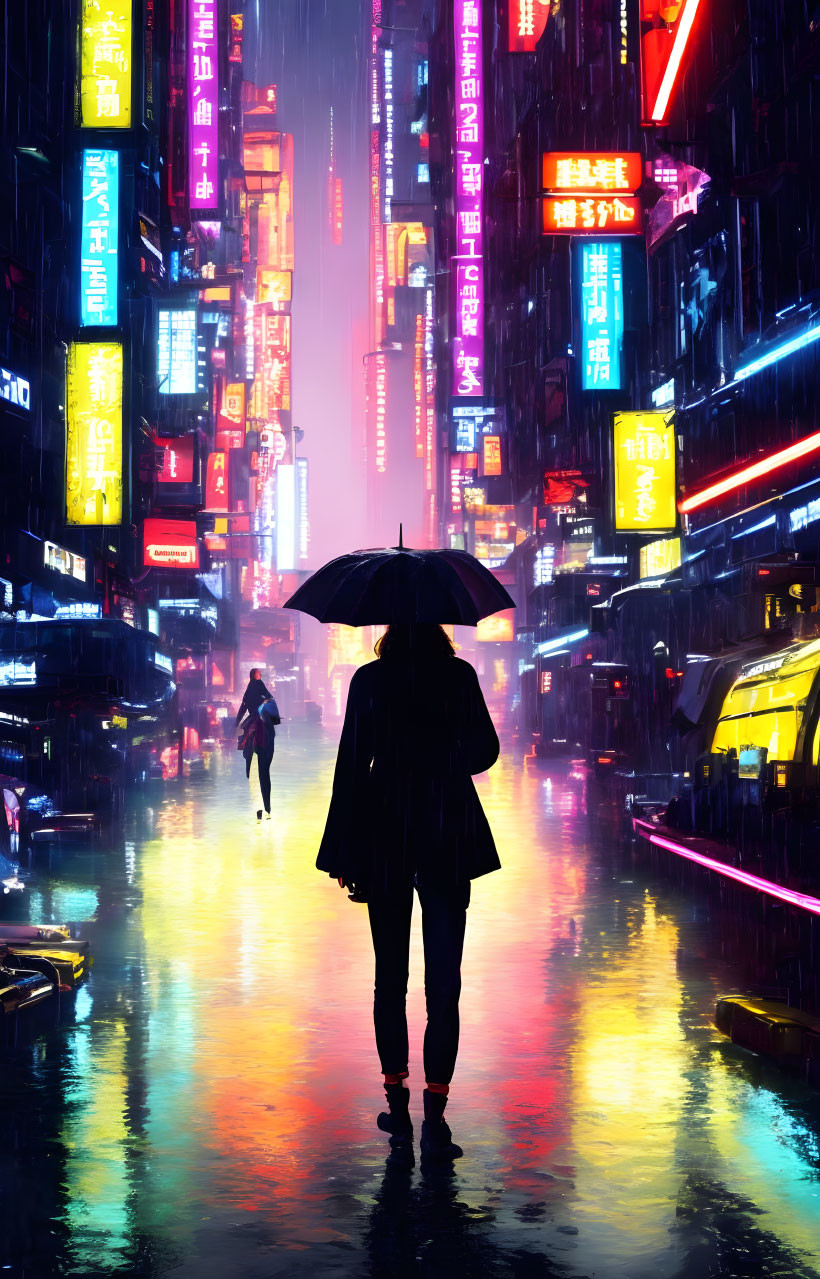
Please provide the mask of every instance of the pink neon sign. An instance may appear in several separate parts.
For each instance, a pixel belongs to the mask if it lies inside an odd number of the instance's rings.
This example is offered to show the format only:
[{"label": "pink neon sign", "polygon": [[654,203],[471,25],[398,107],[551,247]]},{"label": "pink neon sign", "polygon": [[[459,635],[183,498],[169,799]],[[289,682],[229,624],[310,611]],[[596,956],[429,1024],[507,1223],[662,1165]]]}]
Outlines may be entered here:
[{"label": "pink neon sign", "polygon": [[188,0],[189,38],[188,65],[188,98],[190,117],[189,140],[189,203],[191,209],[212,209],[217,206],[218,160],[218,127],[219,55],[217,37],[217,0]]},{"label": "pink neon sign", "polygon": [[454,25],[456,65],[455,107],[455,182],[456,258],[453,262],[456,294],[456,316],[452,391],[454,396],[482,396],[484,391],[484,302],[482,201],[484,169],[483,144],[482,22],[480,0],[454,0]]}]

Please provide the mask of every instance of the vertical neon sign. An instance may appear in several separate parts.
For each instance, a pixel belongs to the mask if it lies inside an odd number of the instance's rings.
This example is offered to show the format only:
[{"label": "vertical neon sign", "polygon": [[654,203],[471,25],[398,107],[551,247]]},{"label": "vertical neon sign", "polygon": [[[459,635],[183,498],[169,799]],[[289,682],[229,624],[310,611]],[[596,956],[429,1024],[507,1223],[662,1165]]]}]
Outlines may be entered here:
[{"label": "vertical neon sign", "polygon": [[581,295],[581,385],[583,390],[618,390],[621,385],[621,353],[624,326],[622,280],[622,246],[618,241],[588,242],[582,244]]},{"label": "vertical neon sign", "polygon": [[117,325],[118,273],[118,221],[119,209],[118,152],[109,150],[84,150],[83,155],[83,201],[81,247],[81,325],[108,327]]},{"label": "vertical neon sign", "polygon": [[217,0],[189,0],[188,104],[190,115],[189,144],[189,201],[191,209],[214,209],[217,204],[218,159],[218,105],[219,83],[218,71],[219,55],[217,39]]},{"label": "vertical neon sign", "polygon": [[452,394],[456,396],[482,396],[484,391],[484,331],[483,233],[482,220],[483,167],[482,19],[480,0],[455,0],[454,13],[455,73],[455,185],[456,257],[455,261],[456,317],[453,364]]}]

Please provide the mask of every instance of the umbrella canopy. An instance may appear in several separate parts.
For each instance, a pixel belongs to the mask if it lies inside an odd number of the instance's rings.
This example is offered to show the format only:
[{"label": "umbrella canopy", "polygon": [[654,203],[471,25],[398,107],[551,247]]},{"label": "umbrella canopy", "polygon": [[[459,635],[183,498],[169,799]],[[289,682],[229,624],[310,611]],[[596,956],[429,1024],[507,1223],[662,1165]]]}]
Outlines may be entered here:
[{"label": "umbrella canopy", "polygon": [[400,547],[356,551],[335,559],[313,574],[286,603],[285,607],[308,613],[322,622],[333,622],[356,626],[402,623],[442,623],[474,626],[484,617],[516,605],[514,601],[493,575],[473,556],[461,550],[414,550]]}]

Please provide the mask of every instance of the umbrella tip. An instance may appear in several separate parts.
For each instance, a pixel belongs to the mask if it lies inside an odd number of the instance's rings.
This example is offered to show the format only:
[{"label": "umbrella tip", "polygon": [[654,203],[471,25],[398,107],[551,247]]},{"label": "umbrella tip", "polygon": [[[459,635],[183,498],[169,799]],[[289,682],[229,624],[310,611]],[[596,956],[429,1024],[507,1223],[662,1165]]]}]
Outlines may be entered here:
[{"label": "umbrella tip", "polygon": [[403,525],[404,524],[400,523],[399,547],[399,549],[404,549],[403,544]]}]

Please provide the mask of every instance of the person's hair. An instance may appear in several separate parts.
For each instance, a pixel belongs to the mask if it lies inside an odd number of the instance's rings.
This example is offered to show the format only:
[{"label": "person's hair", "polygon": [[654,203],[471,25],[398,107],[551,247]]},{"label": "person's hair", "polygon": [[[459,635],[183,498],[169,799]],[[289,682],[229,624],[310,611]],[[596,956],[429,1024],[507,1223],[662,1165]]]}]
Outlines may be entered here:
[{"label": "person's hair", "polygon": [[434,656],[453,657],[455,652],[452,642],[441,626],[437,624],[413,623],[411,624],[391,624],[375,646],[377,657],[381,659],[388,659],[396,657],[417,658],[425,658]]},{"label": "person's hair", "polygon": [[261,677],[261,668],[250,668],[249,680],[253,680],[257,674]]}]

